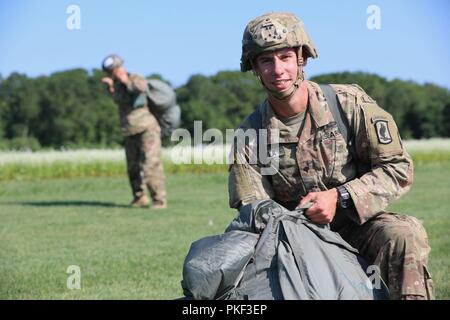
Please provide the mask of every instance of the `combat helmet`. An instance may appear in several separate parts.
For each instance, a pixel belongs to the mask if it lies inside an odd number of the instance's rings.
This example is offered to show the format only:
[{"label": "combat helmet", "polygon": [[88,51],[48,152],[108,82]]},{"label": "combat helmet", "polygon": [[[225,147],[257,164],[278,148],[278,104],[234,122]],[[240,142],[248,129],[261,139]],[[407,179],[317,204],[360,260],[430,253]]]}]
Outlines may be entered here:
[{"label": "combat helmet", "polygon": [[[303,49],[308,57],[317,58],[318,56],[315,46],[304,28],[303,22],[298,19],[293,13],[267,13],[249,22],[244,31],[242,42],[241,71],[245,72],[253,69],[252,62],[261,52],[272,51],[285,48],[296,48]],[[299,60],[303,58],[299,55]]]},{"label": "combat helmet", "polygon": [[116,68],[122,66],[124,61],[123,60],[122,58],[115,54],[110,54],[112,55],[109,55],[104,59],[102,63],[102,67],[103,71],[110,73]]},{"label": "combat helmet", "polygon": [[[303,23],[292,13],[267,13],[249,22],[244,31],[242,42],[241,71],[244,72],[254,69],[253,63],[255,58],[260,54],[264,52],[277,50],[287,48],[297,48],[298,65],[303,67],[304,63],[303,53],[305,53],[305,57],[317,58],[318,56],[315,46],[309,36],[305,31]],[[299,72],[296,80],[291,87],[280,92],[269,89],[260,78],[262,85],[271,95],[281,100],[287,99],[292,96],[299,87],[304,78],[303,68],[299,68]]]}]

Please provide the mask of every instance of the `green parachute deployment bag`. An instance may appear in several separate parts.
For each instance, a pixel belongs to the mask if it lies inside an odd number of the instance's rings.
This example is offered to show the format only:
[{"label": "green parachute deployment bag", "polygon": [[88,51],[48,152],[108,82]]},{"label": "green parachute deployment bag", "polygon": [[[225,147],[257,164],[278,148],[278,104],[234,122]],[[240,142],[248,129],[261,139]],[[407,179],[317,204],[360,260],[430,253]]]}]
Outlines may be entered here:
[{"label": "green parachute deployment bag", "polygon": [[159,122],[161,129],[161,137],[170,137],[171,133],[180,125],[181,110],[176,100],[176,93],[172,87],[163,81],[155,79],[150,79],[148,82],[148,86],[147,97],[149,110],[150,110]]}]

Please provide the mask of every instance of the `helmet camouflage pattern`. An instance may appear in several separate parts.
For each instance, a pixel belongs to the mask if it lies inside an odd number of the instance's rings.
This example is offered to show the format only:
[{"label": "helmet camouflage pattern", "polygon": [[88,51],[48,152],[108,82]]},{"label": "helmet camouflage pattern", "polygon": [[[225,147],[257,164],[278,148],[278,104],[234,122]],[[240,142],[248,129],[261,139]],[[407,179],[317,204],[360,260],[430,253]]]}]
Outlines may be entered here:
[{"label": "helmet camouflage pattern", "polygon": [[102,67],[103,71],[110,73],[116,68],[122,66],[124,61],[123,60],[122,58],[115,54],[110,54],[112,55],[109,55],[104,59],[102,63]]},{"label": "helmet camouflage pattern", "polygon": [[286,48],[301,48],[307,57],[317,58],[318,56],[315,46],[309,36],[305,31],[303,23],[293,13],[269,13],[258,17],[248,23],[244,31],[242,42],[241,71],[244,72],[252,69],[252,61],[258,55],[263,52],[276,50]]}]

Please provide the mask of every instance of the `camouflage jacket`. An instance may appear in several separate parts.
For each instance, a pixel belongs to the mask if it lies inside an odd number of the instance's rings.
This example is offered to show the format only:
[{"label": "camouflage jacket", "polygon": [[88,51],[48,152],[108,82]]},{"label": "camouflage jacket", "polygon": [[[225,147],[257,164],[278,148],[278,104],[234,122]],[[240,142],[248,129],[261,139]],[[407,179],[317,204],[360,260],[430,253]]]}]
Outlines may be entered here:
[{"label": "camouflage jacket", "polygon": [[[262,128],[266,128],[269,133],[275,129],[279,130],[279,169],[274,175],[262,175],[260,165],[234,162],[230,167],[229,184],[229,203],[231,208],[238,208],[257,199],[272,199],[292,210],[308,192],[324,191],[341,185],[345,186],[349,192],[355,207],[345,213],[336,212],[335,221],[344,216],[360,225],[383,210],[393,201],[409,190],[413,179],[413,166],[412,159],[403,147],[396,125],[391,115],[382,109],[358,85],[331,85],[337,95],[349,123],[349,131],[353,137],[354,147],[350,148],[341,134],[318,84],[308,81],[307,85],[309,98],[306,114],[298,134],[294,135],[280,129],[284,125],[276,116],[267,100],[259,107],[262,115]],[[240,127],[244,130],[252,127],[248,117]]]},{"label": "camouflage jacket", "polygon": [[118,81],[114,81],[114,88],[113,99],[118,104],[120,121],[123,135],[126,136],[134,135],[142,132],[148,129],[153,130],[160,131],[159,125],[156,119],[148,109],[146,96],[147,92],[147,80],[141,76],[137,75],[129,75],[130,82],[126,85]]}]

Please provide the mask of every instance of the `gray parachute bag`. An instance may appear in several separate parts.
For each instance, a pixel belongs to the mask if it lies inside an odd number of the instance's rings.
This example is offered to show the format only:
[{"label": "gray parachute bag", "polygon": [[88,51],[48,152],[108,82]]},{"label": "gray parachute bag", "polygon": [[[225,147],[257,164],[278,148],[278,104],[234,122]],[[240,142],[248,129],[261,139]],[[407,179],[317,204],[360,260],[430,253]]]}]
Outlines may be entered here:
[{"label": "gray parachute bag", "polygon": [[155,79],[150,79],[148,82],[147,98],[149,102],[149,109],[154,114],[160,125],[161,129],[161,137],[169,137],[173,131],[180,125],[181,110],[176,101],[176,94],[172,87],[163,81]]},{"label": "gray parachute bag", "polygon": [[267,300],[314,300],[318,299],[345,300],[361,299],[365,300],[388,299],[388,291],[380,276],[374,287],[365,271],[367,266],[356,250],[343,240],[338,233],[331,231],[327,225],[316,225],[302,214],[306,207],[291,212],[272,200],[262,200],[243,207],[223,234],[204,238],[193,243],[184,262],[182,288],[187,299]]}]

